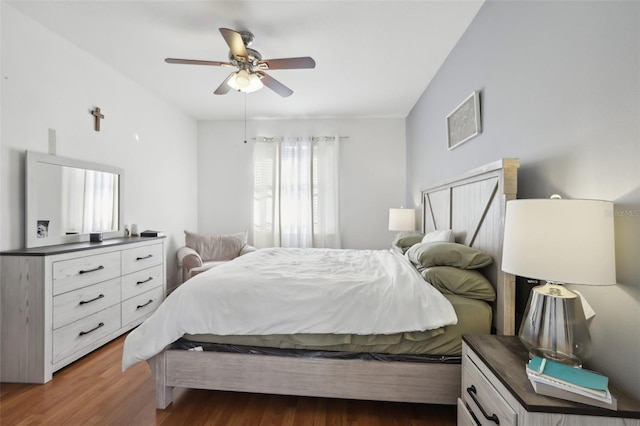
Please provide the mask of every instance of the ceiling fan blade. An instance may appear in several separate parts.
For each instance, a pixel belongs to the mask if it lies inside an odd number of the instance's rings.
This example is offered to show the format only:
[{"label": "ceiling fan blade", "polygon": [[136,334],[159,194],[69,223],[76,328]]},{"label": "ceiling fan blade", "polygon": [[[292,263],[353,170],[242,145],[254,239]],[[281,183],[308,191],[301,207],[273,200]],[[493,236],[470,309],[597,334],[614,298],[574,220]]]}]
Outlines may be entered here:
[{"label": "ceiling fan blade", "polygon": [[240,33],[236,31],[230,29],[224,28],[220,28],[219,30],[229,47],[235,59],[242,58],[246,61],[248,57],[247,51],[244,42]]},{"label": "ceiling fan blade", "polygon": [[229,62],[199,60],[181,59],[173,58],[165,58],[165,62],[172,64],[180,64],[197,65],[220,66],[235,66]]},{"label": "ceiling fan blade", "polygon": [[223,95],[227,93],[231,90],[231,87],[227,84],[228,82],[232,77],[235,73],[231,73],[221,84],[214,92],[214,94],[219,95]]},{"label": "ceiling fan blade", "polygon": [[287,97],[293,94],[293,91],[275,79],[263,72],[260,71],[256,73],[261,77],[261,82],[272,90],[278,94],[283,97]]},{"label": "ceiling fan blade", "polygon": [[315,68],[316,63],[313,58],[309,57],[298,57],[294,58],[290,58],[272,59],[263,60],[258,62],[258,66],[265,64],[267,70],[280,69],[308,69]]}]

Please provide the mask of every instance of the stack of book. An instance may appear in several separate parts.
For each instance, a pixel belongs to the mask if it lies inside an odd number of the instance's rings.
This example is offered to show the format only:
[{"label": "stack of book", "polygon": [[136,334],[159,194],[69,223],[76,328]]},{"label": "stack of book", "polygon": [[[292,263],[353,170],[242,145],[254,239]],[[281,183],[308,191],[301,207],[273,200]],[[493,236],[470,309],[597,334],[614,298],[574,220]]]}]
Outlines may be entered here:
[{"label": "stack of book", "polygon": [[142,231],[140,234],[141,237],[161,237],[166,235],[163,232],[151,230],[144,230],[146,231]]},{"label": "stack of book", "polygon": [[611,394],[608,388],[608,378],[600,374],[577,367],[573,367],[550,360],[538,357],[534,357],[527,365],[526,370],[530,381],[536,393],[608,409],[617,410],[617,400]]}]

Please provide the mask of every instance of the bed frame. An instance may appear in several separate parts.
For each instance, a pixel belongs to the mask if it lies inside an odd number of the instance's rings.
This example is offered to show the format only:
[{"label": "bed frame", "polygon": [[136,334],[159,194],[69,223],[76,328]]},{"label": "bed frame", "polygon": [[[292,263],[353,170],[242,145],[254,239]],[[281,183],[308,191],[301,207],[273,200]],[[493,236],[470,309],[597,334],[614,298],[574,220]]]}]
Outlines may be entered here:
[{"label": "bed frame", "polygon": [[[460,395],[461,364],[397,362],[280,357],[276,356],[176,350],[165,350],[148,361],[155,377],[157,407],[163,409],[173,401],[173,387],[308,396],[454,405]],[[437,229],[454,229],[457,242],[478,248],[493,256],[495,262],[484,271],[497,290],[497,300],[494,305],[494,327],[498,334],[513,335],[514,331],[515,277],[501,271],[503,230],[506,202],[516,198],[518,159],[502,159],[422,190],[422,227],[425,232]]]}]

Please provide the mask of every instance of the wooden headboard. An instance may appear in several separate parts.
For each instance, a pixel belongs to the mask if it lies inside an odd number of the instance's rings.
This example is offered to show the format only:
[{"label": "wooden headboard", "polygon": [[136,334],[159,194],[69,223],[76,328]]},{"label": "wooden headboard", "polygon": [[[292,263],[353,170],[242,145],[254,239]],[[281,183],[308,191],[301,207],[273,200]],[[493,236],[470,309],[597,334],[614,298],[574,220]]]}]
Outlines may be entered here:
[{"label": "wooden headboard", "polygon": [[515,277],[502,271],[501,264],[506,202],[517,197],[517,173],[519,166],[519,159],[502,159],[421,190],[422,210],[422,232],[444,229],[453,229],[457,242],[482,250],[493,257],[494,263],[482,270],[496,288],[497,299],[493,306],[494,312],[494,326],[498,334],[511,335],[515,334]]}]

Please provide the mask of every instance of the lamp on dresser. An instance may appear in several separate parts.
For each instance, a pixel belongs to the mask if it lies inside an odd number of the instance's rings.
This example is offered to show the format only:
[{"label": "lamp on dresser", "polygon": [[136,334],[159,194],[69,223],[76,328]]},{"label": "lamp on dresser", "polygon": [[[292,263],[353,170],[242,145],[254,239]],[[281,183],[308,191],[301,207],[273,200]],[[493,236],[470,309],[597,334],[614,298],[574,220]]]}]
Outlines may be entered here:
[{"label": "lamp on dresser", "polygon": [[402,208],[389,208],[389,225],[388,227],[389,231],[412,231],[416,229],[415,224],[415,209],[407,209],[400,207]]},{"label": "lamp on dresser", "polygon": [[531,293],[519,332],[519,338],[529,351],[530,356],[538,356],[571,365],[579,365],[590,356],[592,349],[591,341],[580,295],[566,288],[563,284],[602,285],[616,284],[613,211],[613,202],[594,200],[569,200],[554,196],[550,199],[532,199],[514,200],[507,202],[504,237],[502,268],[505,272],[520,276],[545,280],[546,284],[534,288]]}]

